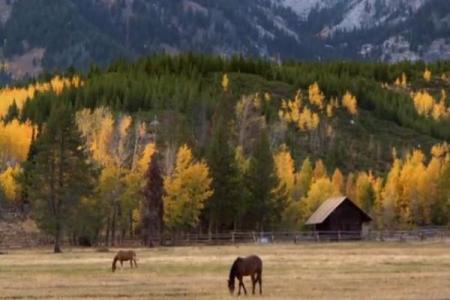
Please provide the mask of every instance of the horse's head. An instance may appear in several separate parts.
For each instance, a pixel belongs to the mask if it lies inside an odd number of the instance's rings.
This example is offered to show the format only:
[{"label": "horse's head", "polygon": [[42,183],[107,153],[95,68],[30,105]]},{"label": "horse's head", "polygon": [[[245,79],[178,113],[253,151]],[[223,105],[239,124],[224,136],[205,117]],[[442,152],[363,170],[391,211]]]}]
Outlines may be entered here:
[{"label": "horse's head", "polygon": [[233,294],[235,289],[235,284],[234,280],[229,280],[231,279],[227,280],[228,286],[228,287],[230,294]]}]

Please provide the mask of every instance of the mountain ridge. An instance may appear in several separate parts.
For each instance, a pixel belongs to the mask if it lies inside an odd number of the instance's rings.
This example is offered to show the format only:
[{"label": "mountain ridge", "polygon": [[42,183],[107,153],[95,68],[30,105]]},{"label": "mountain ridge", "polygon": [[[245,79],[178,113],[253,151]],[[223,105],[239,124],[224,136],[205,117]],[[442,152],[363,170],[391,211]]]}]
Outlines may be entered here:
[{"label": "mountain ridge", "polygon": [[26,75],[35,76],[42,71],[64,70],[71,66],[86,69],[93,63],[105,65],[120,57],[132,58],[157,52],[176,53],[188,51],[219,54],[229,56],[233,54],[280,59],[329,60],[334,59],[350,59],[393,62],[405,60],[419,60],[432,61],[450,58],[450,2],[442,0],[415,0],[411,1],[375,0],[267,0],[245,1],[181,0],[158,0],[150,2],[143,0],[37,0],[32,2],[23,0],[0,0],[0,60],[3,66],[0,78],[19,79]]}]

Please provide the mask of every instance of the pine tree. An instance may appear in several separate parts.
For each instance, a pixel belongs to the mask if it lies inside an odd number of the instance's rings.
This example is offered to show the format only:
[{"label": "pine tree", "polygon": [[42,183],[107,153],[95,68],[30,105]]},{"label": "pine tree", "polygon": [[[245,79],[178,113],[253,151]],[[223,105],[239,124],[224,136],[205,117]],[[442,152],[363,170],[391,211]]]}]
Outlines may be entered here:
[{"label": "pine tree", "polygon": [[286,198],[286,193],[285,189],[277,189],[280,183],[277,177],[273,157],[271,151],[267,134],[264,130],[260,135],[255,146],[255,150],[250,161],[250,165],[247,176],[247,186],[249,193],[249,205],[246,219],[250,228],[261,230],[269,228],[273,228],[277,221],[279,221],[283,210]]},{"label": "pine tree", "polygon": [[435,202],[433,206],[432,213],[433,224],[442,225],[447,225],[450,220],[450,172],[450,157],[447,158],[443,166],[437,185],[437,197]]},{"label": "pine tree", "polygon": [[77,218],[73,214],[80,199],[90,193],[95,180],[95,172],[87,157],[83,142],[74,122],[74,116],[71,110],[63,105],[54,104],[48,120],[36,142],[36,152],[26,169],[27,173],[27,191],[34,207],[34,211],[39,227],[54,237],[54,253],[61,252],[61,241],[66,226],[70,219]]},{"label": "pine tree", "polygon": [[147,246],[152,247],[156,243],[160,244],[163,230],[163,218],[164,214],[163,195],[164,191],[163,186],[163,179],[159,165],[157,152],[154,152],[148,165],[148,168],[144,176],[145,178],[145,185],[142,192],[144,199],[143,217],[144,229],[146,227],[144,241]]},{"label": "pine tree", "polygon": [[20,113],[20,111],[17,105],[15,99],[8,109],[7,113],[6,114],[3,118],[3,119],[6,123],[10,122],[15,119],[19,119]]},{"label": "pine tree", "polygon": [[208,227],[210,232],[215,231],[216,232],[227,229],[236,228],[239,217],[239,212],[242,212],[242,207],[237,206],[243,206],[241,194],[241,184],[238,167],[235,159],[235,155],[233,149],[230,144],[230,138],[228,122],[226,117],[218,112],[219,115],[215,122],[210,143],[207,152],[207,160],[213,180],[213,187],[214,193],[206,206],[206,217],[208,221]]}]

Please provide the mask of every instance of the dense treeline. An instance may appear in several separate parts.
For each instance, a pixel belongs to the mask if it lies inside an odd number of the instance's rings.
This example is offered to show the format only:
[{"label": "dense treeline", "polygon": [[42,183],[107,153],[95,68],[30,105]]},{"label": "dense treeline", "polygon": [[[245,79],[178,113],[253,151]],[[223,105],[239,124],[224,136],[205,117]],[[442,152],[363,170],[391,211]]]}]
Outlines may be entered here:
[{"label": "dense treeline", "polygon": [[[415,83],[422,80],[422,74],[426,67],[422,62],[414,63],[406,62],[392,65],[375,63],[341,62],[319,63],[312,62],[298,63],[293,62],[280,65],[274,64],[264,60],[235,57],[230,60],[212,56],[184,55],[175,57],[159,56],[143,59],[133,64],[120,61],[114,64],[103,74],[99,74],[97,69],[93,68],[88,76],[89,80],[83,88],[75,91],[67,91],[63,98],[72,103],[76,108],[106,105],[116,110],[132,112],[155,109],[172,109],[185,113],[190,109],[204,106],[211,113],[218,90],[214,80],[219,82],[221,73],[241,73],[258,75],[269,81],[279,81],[287,83],[296,88],[306,89],[312,82],[317,82],[326,95],[340,97],[348,90],[355,94],[361,108],[371,111],[379,118],[395,122],[400,125],[440,139],[450,139],[450,120],[435,121],[419,116],[410,99],[409,90],[401,92],[383,88],[382,83],[391,84],[404,73],[408,79],[410,88],[414,89]],[[446,74],[450,67],[450,62],[439,62],[428,67],[433,74]],[[259,92],[254,89],[246,90],[238,84],[234,91],[237,95],[246,92]],[[44,106],[39,102],[45,102],[48,95],[44,95],[42,101],[34,101],[36,106]],[[446,86],[449,80],[442,79]]]},{"label": "dense treeline", "polygon": [[[300,229],[308,216],[329,196],[347,194],[376,218],[376,226],[387,228],[430,225],[446,225],[448,221],[450,156],[447,142],[450,137],[449,100],[445,91],[449,87],[450,63],[442,62],[427,66],[422,63],[405,63],[394,65],[349,62],[311,63],[290,62],[282,65],[239,57],[225,58],[187,54],[175,57],[160,55],[133,62],[119,61],[104,71],[92,66],[87,75],[76,75],[73,70],[47,84],[39,81],[21,88],[5,88],[0,95],[9,106],[1,111],[4,123],[0,130],[2,181],[2,198],[16,205],[31,204],[31,213],[42,229],[54,235],[56,242],[64,235],[76,241],[81,237],[94,242],[103,236],[108,244],[114,244],[117,239],[140,234],[147,245],[157,244],[164,233],[178,234],[183,231],[217,232],[227,230]],[[20,151],[19,143],[30,151]],[[11,138],[20,131],[20,139]]]}]

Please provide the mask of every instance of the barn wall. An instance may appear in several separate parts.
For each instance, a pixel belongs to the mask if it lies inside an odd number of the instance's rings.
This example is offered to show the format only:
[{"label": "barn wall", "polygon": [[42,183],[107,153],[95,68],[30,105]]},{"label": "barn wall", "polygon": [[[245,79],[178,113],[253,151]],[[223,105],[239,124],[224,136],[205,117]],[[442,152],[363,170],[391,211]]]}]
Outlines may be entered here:
[{"label": "barn wall", "polygon": [[363,221],[361,213],[357,208],[348,201],[345,201],[338,207],[332,212],[328,218],[329,226],[330,230],[337,231],[361,231]]}]

